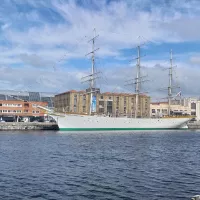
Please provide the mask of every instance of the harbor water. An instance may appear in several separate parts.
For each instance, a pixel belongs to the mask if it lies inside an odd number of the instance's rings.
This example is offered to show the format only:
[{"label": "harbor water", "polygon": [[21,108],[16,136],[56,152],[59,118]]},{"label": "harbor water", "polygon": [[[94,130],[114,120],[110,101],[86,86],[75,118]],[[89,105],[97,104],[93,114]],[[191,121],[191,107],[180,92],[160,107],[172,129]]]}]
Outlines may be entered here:
[{"label": "harbor water", "polygon": [[18,200],[25,199],[30,200],[34,199],[43,200],[84,200],[88,199],[133,200],[143,199],[152,200],[187,200],[195,195],[200,194],[200,132],[188,131],[139,132],[121,133],[78,133],[74,132],[70,133],[55,131],[10,131],[6,132],[0,132],[0,199]]}]

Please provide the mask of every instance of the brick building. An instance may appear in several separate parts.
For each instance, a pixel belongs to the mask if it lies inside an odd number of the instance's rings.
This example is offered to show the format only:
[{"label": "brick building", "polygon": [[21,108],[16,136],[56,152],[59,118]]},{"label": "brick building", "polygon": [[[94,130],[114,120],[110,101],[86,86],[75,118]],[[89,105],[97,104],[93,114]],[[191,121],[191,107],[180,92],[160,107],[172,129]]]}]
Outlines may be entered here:
[{"label": "brick building", "polygon": [[[135,116],[135,100],[136,96],[135,94],[125,93],[109,93],[111,92],[102,93],[101,94],[100,91],[96,94],[96,109],[95,113],[116,116]],[[55,110],[58,112],[66,112],[84,114],[88,114],[89,112],[90,100],[90,94],[84,91],[78,91],[72,90],[67,92],[56,95],[55,94],[54,104]],[[139,95],[138,109],[138,113],[137,116],[140,117],[149,117],[150,111],[150,97],[149,97],[145,95]]]},{"label": "brick building", "polygon": [[31,116],[38,117],[43,117],[45,113],[45,111],[37,108],[37,105],[43,106],[47,106],[48,104],[48,102],[28,102],[17,100],[0,100],[0,116],[1,118],[8,117],[14,117],[12,118],[19,117],[33,117]]}]

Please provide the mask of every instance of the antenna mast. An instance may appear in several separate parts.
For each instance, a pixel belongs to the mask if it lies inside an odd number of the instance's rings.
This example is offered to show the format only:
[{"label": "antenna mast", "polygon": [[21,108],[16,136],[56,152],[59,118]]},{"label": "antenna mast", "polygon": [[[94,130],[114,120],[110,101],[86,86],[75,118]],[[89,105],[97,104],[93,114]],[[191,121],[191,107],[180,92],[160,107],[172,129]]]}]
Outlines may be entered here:
[{"label": "antenna mast", "polygon": [[99,48],[95,49],[95,42],[96,38],[100,35],[96,35],[96,30],[94,27],[94,34],[93,38],[88,41],[88,42],[92,42],[92,51],[87,54],[86,55],[86,56],[92,54],[91,59],[92,61],[91,74],[87,76],[82,78],[82,82],[89,82],[90,84],[90,88],[88,92],[89,94],[90,92],[90,105],[89,114],[91,115],[93,110],[92,109],[93,94],[96,92],[95,85],[95,79],[100,78],[96,76],[101,72],[96,72],[95,74],[95,52],[100,49]]}]

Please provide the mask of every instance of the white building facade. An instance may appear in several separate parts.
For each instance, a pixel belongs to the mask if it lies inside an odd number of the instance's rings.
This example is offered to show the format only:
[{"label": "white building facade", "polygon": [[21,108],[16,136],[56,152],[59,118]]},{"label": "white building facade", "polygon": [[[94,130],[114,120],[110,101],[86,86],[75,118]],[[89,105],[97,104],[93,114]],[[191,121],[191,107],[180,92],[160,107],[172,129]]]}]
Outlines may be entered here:
[{"label": "white building facade", "polygon": [[[200,120],[200,100],[197,98],[183,98],[185,99],[177,100],[172,100],[170,107],[170,111],[172,115],[185,115],[196,116],[197,119]],[[168,102],[152,102],[150,105],[150,116],[153,117],[158,117],[167,116],[168,114],[169,107]]]}]

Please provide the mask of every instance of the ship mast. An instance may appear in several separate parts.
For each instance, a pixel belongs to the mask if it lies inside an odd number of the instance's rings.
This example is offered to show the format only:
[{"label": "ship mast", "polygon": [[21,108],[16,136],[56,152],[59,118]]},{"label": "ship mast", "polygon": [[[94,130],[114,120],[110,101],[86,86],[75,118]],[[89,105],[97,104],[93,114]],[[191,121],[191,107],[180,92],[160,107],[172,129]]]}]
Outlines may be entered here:
[{"label": "ship mast", "polygon": [[141,64],[140,66],[141,57],[140,53],[141,47],[139,44],[137,47],[137,58],[134,58],[137,60],[136,69],[136,78],[129,80],[127,82],[126,86],[135,84],[135,96],[136,94],[135,103],[135,113],[134,117],[137,118],[138,112],[139,98],[139,94],[141,94],[141,83],[144,82],[149,81],[147,80],[142,79],[147,76],[141,76]]},{"label": "ship mast", "polygon": [[90,104],[89,113],[91,116],[92,112],[92,104],[94,93],[96,93],[95,83],[95,79],[99,78],[96,76],[100,73],[98,72],[95,73],[95,52],[100,49],[98,48],[95,49],[95,41],[99,35],[96,35],[96,29],[94,29],[94,34],[93,38],[88,41],[88,42],[92,42],[92,51],[87,54],[86,55],[86,56],[91,54],[92,55],[91,58],[92,63],[91,70],[91,74],[87,76],[82,78],[83,81],[81,82],[88,82],[90,83],[90,87],[88,91],[86,92],[90,94]]},{"label": "ship mast", "polygon": [[135,88],[136,95],[135,104],[135,118],[137,118],[138,108],[138,104],[140,89],[140,46],[138,46],[138,50],[137,65],[136,75]]},{"label": "ship mast", "polygon": [[173,85],[172,80],[173,82],[173,72],[174,68],[173,63],[173,54],[171,49],[170,54],[170,67],[166,69],[170,70],[169,71],[169,84],[167,88],[160,89],[162,90],[165,89],[163,90],[168,90],[168,98],[167,96],[168,102],[168,116],[172,115],[171,114],[171,103],[173,96],[173,91],[171,91],[175,88],[181,88],[177,85]]},{"label": "ship mast", "polygon": [[171,111],[171,106],[172,92],[172,81],[173,75],[172,77],[173,68],[173,64],[172,49],[170,52],[170,60],[169,75],[169,79],[168,94],[168,116],[172,115],[171,114],[170,109]]}]

